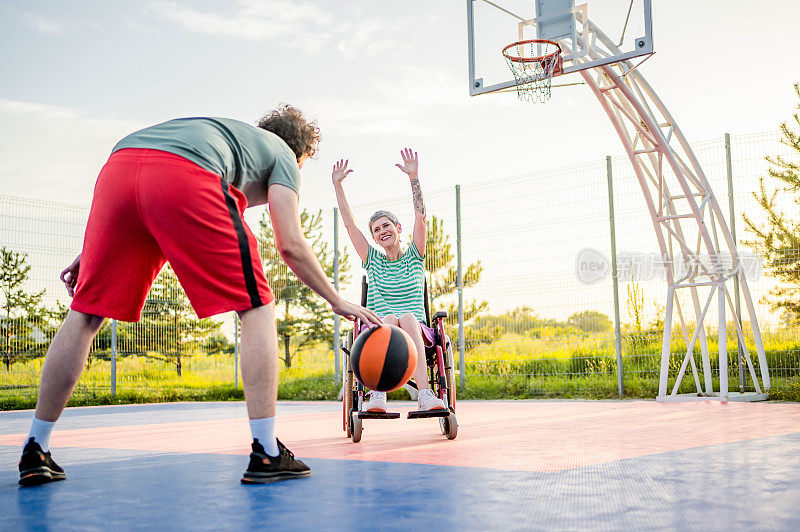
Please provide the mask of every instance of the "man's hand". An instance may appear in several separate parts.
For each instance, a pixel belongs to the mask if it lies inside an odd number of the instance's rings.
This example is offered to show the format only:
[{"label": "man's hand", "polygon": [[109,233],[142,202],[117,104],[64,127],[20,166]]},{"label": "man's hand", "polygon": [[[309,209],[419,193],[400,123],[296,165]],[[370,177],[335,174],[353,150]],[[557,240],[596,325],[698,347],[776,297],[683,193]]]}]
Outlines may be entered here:
[{"label": "man's hand", "polygon": [[377,325],[382,325],[382,321],[380,319],[374,312],[359,305],[353,304],[341,298],[338,303],[332,305],[333,312],[352,321],[359,319],[363,324],[371,323]]},{"label": "man's hand", "polygon": [[403,160],[403,165],[399,164],[395,164],[398,168],[408,175],[410,179],[416,179],[418,176],[418,154],[407,148],[401,151],[401,156]]},{"label": "man's hand", "polygon": [[77,283],[78,274],[79,272],[81,255],[79,254],[71,264],[61,272],[60,277],[61,281],[64,282],[67,291],[70,296],[74,296],[74,290]]},{"label": "man's hand", "polygon": [[340,160],[333,166],[332,177],[332,181],[334,186],[341,185],[342,181],[354,170],[347,168],[349,160]]}]

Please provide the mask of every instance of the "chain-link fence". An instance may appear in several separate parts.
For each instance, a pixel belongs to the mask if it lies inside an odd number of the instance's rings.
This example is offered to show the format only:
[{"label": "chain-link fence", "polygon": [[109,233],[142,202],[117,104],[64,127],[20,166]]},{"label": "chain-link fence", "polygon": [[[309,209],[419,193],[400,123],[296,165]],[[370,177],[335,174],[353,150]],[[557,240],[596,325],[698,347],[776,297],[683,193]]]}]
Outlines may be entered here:
[{"label": "chain-link fence", "polygon": [[[586,280],[576,268],[585,256],[609,260],[611,232],[607,160],[591,162],[443,190],[428,190],[422,174],[428,220],[428,286],[433,310],[447,310],[450,337],[459,338],[459,278],[462,282],[463,338],[457,353],[460,380],[471,397],[525,397],[538,395],[617,396],[618,389],[617,339],[621,347],[625,393],[653,397],[657,390],[666,288],[664,273],[657,268],[658,248],[640,187],[626,157],[612,158],[614,218],[619,284],[619,320],[616,316],[611,276]],[[237,374],[237,325],[233,313],[198,321],[169,267],[164,269],[151,290],[139,324],[108,322],[97,337],[77,390],[78,395],[135,394],[143,398],[202,397],[208,389],[240,387]],[[3,271],[0,292],[3,361],[0,386],[3,396],[35,397],[44,354],[69,302],[57,275],[79,252],[88,208],[5,197],[0,202]],[[771,269],[763,268],[753,245],[740,243],[757,238],[743,223],[744,214],[758,226],[771,220],[755,198],[762,176],[768,193],[783,186],[768,174],[766,156],[796,158],[775,132],[733,136],[728,151],[723,137],[693,146],[722,207],[732,192],[736,237],[751,267],[747,274],[764,340],[774,390],[797,389],[800,353],[797,314],[773,308],[778,297],[771,293],[781,285]],[[268,217],[261,213],[248,213],[248,223],[258,236],[267,276],[276,295],[283,397],[330,397],[338,387],[339,357],[336,331],[346,335],[347,321],[337,325],[329,309],[290,273],[276,252]],[[303,227],[330,278],[340,272],[340,292],[353,302],[360,299],[362,270],[335,210],[302,213]],[[410,190],[408,196],[354,206],[356,221],[366,231],[368,217],[377,209],[390,209],[400,218],[406,243],[410,241],[413,214]],[[779,191],[774,201],[789,217],[797,211],[791,191]],[[730,380],[734,390],[740,379],[735,357],[731,357]],[[735,329],[729,325],[729,353],[737,353]],[[785,249],[787,260],[797,261],[799,249]],[[728,188],[728,155],[731,160],[732,190]],[[338,252],[334,237],[334,220],[338,220]],[[716,324],[713,310],[704,323]],[[706,325],[709,339],[717,333]]]},{"label": "chain-link fence", "polygon": [[[463,186],[455,190],[426,195],[430,228],[437,235],[429,239],[429,253],[438,247],[451,249],[452,254],[438,253],[427,263],[433,286],[445,281],[434,294],[436,310],[450,309],[451,336],[459,331],[453,310],[457,299],[457,280],[449,274],[457,263],[456,243],[460,244],[464,286],[464,344],[460,380],[474,397],[524,397],[540,395],[617,396],[620,386],[629,394],[650,397],[657,395],[667,287],[661,256],[642,191],[627,156],[622,156]],[[725,137],[693,144],[696,154],[725,213],[733,200],[734,228],[763,337],[774,390],[797,389],[800,360],[800,338],[797,316],[773,307],[777,299],[770,293],[780,284],[750,243],[756,236],[745,228],[743,214],[758,224],[769,224],[769,217],[754,197],[763,176],[767,192],[786,186],[768,175],[767,156],[796,160],[797,154],[781,142],[779,132],[732,136],[726,148]],[[611,256],[609,172],[612,178],[618,274],[619,320],[615,315],[612,276],[588,279],[577,270],[583,260],[608,262]],[[738,367],[736,326],[727,326],[731,390],[753,391],[746,369]],[[412,222],[410,197],[357,206],[355,215],[365,227],[369,214],[380,208],[398,209],[401,221]],[[710,309],[705,320],[716,390],[720,369],[716,357],[716,311]],[[686,348],[680,328],[674,321],[670,379],[674,377]],[[800,221],[793,199],[797,196],[783,190],[775,199],[796,227]],[[800,249],[783,249],[787,261],[798,261]],[[622,382],[618,382],[617,339],[620,345]],[[691,392],[691,379],[684,379],[680,392]],[[752,337],[745,335],[750,354],[756,352]]]},{"label": "chain-link fence", "polygon": [[[187,390],[204,390],[219,384],[234,382],[234,345],[224,326],[234,327],[232,314],[208,320],[197,320],[171,269],[167,267],[161,272],[148,296],[140,323],[107,321],[93,342],[87,364],[76,387],[75,396],[82,397],[115,393],[140,395],[143,399],[177,397]],[[0,390],[5,400],[35,397],[46,349],[66,313],[70,300],[59,278],[59,272],[69,264],[80,251],[88,212],[86,207],[25,199],[2,197],[0,201],[2,246],[2,277],[0,281],[0,327],[4,365],[0,374]]]}]

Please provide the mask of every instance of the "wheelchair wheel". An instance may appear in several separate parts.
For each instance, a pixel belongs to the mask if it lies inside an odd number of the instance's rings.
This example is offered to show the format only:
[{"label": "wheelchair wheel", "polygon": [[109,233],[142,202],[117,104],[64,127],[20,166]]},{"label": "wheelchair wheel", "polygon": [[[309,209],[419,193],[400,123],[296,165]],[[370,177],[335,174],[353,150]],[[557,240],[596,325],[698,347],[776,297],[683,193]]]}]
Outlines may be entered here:
[{"label": "wheelchair wheel", "polygon": [[451,414],[446,418],[439,418],[440,429],[441,433],[450,439],[454,439],[457,433],[458,424],[455,416],[456,388],[454,364],[454,359],[452,350],[452,346],[448,344],[445,356],[445,370],[446,384],[448,391],[448,404]]},{"label": "wheelchair wheel", "polygon": [[457,420],[455,414],[451,412],[449,416],[445,418],[440,418],[440,424],[444,435],[446,435],[447,439],[452,440],[456,438],[458,431],[458,425]]},{"label": "wheelchair wheel", "polygon": [[[354,377],[350,365],[350,358],[349,354],[345,354],[345,359],[343,375],[344,375],[343,382],[342,404],[343,414],[343,429],[346,433],[346,437],[350,438],[352,434],[352,419],[351,415],[353,406]],[[347,343],[348,351],[352,343],[352,330],[347,335]]]},{"label": "wheelchair wheel", "polygon": [[445,370],[446,382],[448,389],[448,393],[449,405],[451,412],[455,412],[456,397],[457,395],[456,391],[455,370],[454,358],[452,350],[452,346],[448,344],[446,355],[446,365],[450,368]]},{"label": "wheelchair wheel", "polygon": [[358,411],[353,411],[350,416],[352,421],[352,433],[351,437],[353,442],[356,443],[360,442],[363,428],[362,421],[358,416]]},{"label": "wheelchair wheel", "polygon": [[350,437],[352,433],[352,426],[351,417],[353,401],[353,374],[350,372],[345,372],[343,396],[343,419],[344,427],[347,437]]}]

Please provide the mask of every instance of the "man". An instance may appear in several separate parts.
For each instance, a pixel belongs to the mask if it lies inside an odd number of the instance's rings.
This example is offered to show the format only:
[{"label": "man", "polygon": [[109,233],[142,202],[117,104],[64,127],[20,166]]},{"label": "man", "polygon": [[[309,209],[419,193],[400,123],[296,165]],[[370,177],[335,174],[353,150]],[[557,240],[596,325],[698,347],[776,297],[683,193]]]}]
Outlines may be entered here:
[{"label": "man", "polygon": [[379,324],[381,320],[374,313],[340,298],[327,278],[301,230],[298,213],[299,171],[306,159],[314,154],[320,138],[316,124],[307,122],[300,111],[285,104],[261,119],[257,127],[226,118],[191,118],[172,120],[131,134],[117,144],[97,180],[82,252],[60,275],[73,299],[69,312],[53,340],[45,358],[35,416],[20,461],[20,485],[34,485],[66,478],[62,469],[50,458],[49,437],[84,367],[92,340],[106,318],[138,322],[149,288],[165,262],[169,261],[199,318],[234,310],[240,315],[242,325],[241,354],[243,383],[253,439],[250,463],[241,482],[264,483],[310,475],[310,469],[273,436],[278,373],[274,299],[264,275],[255,238],[241,216],[246,207],[268,204],[278,251],[298,277],[331,305],[335,314]]}]

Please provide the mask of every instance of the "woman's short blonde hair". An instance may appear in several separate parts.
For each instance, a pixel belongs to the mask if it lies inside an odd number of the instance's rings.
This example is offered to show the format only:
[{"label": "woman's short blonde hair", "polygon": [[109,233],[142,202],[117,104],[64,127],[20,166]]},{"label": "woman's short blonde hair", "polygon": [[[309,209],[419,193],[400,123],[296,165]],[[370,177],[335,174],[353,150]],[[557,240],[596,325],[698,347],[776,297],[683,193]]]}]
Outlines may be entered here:
[{"label": "woman's short blonde hair", "polygon": [[395,225],[399,224],[398,218],[392,213],[386,210],[378,210],[370,217],[369,224],[369,229],[370,235],[372,232],[372,225],[378,218],[385,217]]}]

